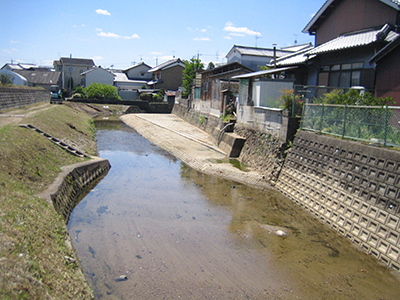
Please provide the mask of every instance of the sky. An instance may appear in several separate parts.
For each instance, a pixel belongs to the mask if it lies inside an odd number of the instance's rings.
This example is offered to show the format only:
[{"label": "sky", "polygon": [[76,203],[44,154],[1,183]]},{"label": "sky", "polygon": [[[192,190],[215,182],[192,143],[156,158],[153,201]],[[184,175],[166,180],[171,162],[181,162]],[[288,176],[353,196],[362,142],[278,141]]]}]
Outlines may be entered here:
[{"label": "sky", "polygon": [[93,59],[96,65],[104,68],[125,69],[142,61],[152,67],[175,57],[186,61],[197,56],[207,66],[211,61],[215,64],[226,62],[226,56],[234,45],[269,48],[276,44],[278,48],[299,44],[314,42],[314,37],[301,32],[326,0],[309,0],[305,1],[295,0],[199,0],[195,1],[171,0],[166,1],[106,0],[52,1],[44,0],[0,0],[0,68],[7,63],[32,63],[42,66],[53,66],[53,61],[63,57],[84,58]]}]

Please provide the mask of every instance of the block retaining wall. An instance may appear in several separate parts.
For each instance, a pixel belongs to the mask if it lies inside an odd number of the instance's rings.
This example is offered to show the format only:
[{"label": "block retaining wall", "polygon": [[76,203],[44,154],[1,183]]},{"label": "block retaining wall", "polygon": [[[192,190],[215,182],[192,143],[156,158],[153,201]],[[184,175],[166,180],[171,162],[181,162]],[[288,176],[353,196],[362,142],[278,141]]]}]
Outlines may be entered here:
[{"label": "block retaining wall", "polygon": [[275,186],[283,193],[299,205],[333,228],[359,246],[365,251],[395,270],[400,271],[400,203],[398,199],[400,195],[400,153],[392,150],[334,138],[300,130],[297,135]]},{"label": "block retaining wall", "polygon": [[70,215],[75,207],[79,202],[90,190],[98,181],[106,175],[111,167],[108,160],[99,158],[97,158],[86,162],[64,167],[62,171],[49,189],[41,196],[47,199],[54,207],[57,212],[64,217],[67,224],[70,216]]},{"label": "block retaining wall", "polygon": [[0,86],[0,110],[5,109],[23,106],[41,102],[50,102],[51,97],[49,91],[39,88],[22,88],[14,87]]}]

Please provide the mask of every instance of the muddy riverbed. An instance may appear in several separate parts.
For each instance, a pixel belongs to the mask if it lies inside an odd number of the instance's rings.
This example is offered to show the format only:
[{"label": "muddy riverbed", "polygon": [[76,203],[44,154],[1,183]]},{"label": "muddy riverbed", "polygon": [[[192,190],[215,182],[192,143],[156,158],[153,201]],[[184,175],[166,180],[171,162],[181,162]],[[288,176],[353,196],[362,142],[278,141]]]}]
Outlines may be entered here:
[{"label": "muddy riverbed", "polygon": [[398,277],[371,257],[360,252],[347,241],[300,209],[275,190],[256,188],[197,172],[166,152],[145,139],[123,123],[111,122],[98,125],[97,139],[100,157],[109,159],[112,167],[108,175],[81,201],[72,214],[68,225],[69,231],[86,275],[94,290],[97,299],[399,299],[400,293]]}]

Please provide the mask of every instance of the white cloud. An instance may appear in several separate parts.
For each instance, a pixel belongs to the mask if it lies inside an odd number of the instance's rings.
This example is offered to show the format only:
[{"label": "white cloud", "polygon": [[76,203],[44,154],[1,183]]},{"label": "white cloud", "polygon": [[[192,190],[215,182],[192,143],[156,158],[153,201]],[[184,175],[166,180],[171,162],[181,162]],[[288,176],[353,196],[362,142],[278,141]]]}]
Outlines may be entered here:
[{"label": "white cloud", "polygon": [[13,48],[11,49],[2,49],[3,51],[10,54],[11,53],[20,51],[18,50],[20,49]]},{"label": "white cloud", "polygon": [[108,16],[111,15],[107,10],[99,9],[97,9],[96,12],[97,14],[108,15]]},{"label": "white cloud", "polygon": [[224,39],[231,40],[233,39],[229,36],[225,36]]},{"label": "white cloud", "polygon": [[231,33],[234,34],[250,35],[257,36],[261,36],[261,33],[254,30],[249,29],[246,27],[235,27],[232,22],[227,22],[223,30]]},{"label": "white cloud", "polygon": [[163,52],[158,52],[152,51],[151,54],[156,55],[161,55],[162,53]]},{"label": "white cloud", "polygon": [[11,40],[10,42],[11,44],[22,43],[20,41],[16,40]]},{"label": "white cloud", "polygon": [[208,38],[195,38],[192,40],[197,41],[212,41]]},{"label": "white cloud", "polygon": [[101,56],[94,56],[92,59],[96,61],[97,60],[101,60],[105,59]]},{"label": "white cloud", "polygon": [[246,34],[238,33],[229,33],[230,36],[237,36],[244,37],[245,35]]},{"label": "white cloud", "polygon": [[136,34],[131,35],[133,36],[123,36],[113,33],[110,32],[106,33],[100,30],[100,32],[96,34],[98,35],[98,36],[110,38],[123,39],[137,39],[141,38]]},{"label": "white cloud", "polygon": [[200,32],[206,32],[208,30],[206,29],[200,29]]}]

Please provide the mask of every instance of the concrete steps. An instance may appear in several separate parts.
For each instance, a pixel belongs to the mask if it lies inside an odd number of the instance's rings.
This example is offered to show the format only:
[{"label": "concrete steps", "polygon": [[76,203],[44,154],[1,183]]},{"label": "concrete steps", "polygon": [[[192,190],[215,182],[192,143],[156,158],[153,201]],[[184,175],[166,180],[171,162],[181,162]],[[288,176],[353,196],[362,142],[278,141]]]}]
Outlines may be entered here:
[{"label": "concrete steps", "polygon": [[21,124],[18,126],[25,128],[36,131],[37,132],[48,139],[50,141],[56,145],[62,148],[66,151],[73,155],[80,157],[91,157],[67,144],[56,138],[34,126],[30,124]]}]

